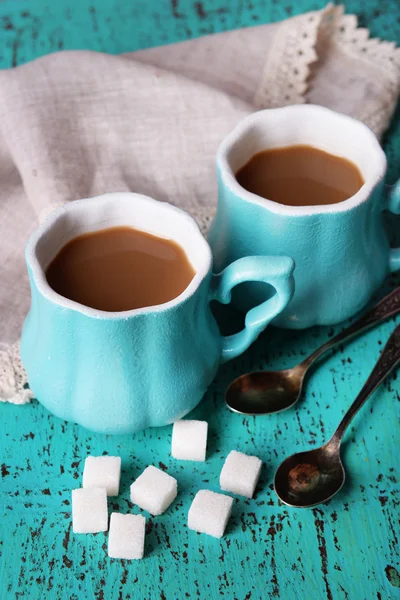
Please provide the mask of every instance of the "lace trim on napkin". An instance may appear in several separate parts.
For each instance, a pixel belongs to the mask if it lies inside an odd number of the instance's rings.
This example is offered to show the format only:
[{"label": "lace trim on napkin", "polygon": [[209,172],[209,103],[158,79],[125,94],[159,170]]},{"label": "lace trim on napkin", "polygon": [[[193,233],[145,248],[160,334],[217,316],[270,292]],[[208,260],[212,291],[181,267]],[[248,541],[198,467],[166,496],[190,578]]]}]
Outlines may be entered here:
[{"label": "lace trim on napkin", "polygon": [[334,36],[337,42],[346,53],[361,59],[378,68],[380,72],[384,74],[386,80],[385,99],[384,105],[380,105],[374,112],[362,111],[356,116],[371,128],[378,137],[386,130],[396,106],[397,97],[400,90],[400,48],[396,48],[396,43],[369,37],[369,31],[365,28],[358,28],[358,21],[356,15],[344,15],[344,6],[337,6],[331,11],[333,15],[332,21],[334,29]]},{"label": "lace trim on napkin", "polygon": [[34,397],[31,391],[27,386],[27,377],[20,358],[19,342],[10,346],[0,349],[0,401],[7,401],[16,404],[24,404],[29,402]]},{"label": "lace trim on napkin", "polygon": [[356,15],[344,15],[344,6],[334,6],[329,4],[324,10],[311,12],[282,22],[278,28],[266,61],[260,85],[255,95],[254,102],[257,108],[270,108],[306,102],[312,66],[319,58],[316,49],[318,39],[323,36],[325,44],[334,43],[349,55],[354,56],[378,68],[385,75],[387,85],[385,106],[380,105],[374,113],[362,112],[356,116],[373,129],[378,136],[386,129],[395,107],[400,85],[400,48],[396,48],[396,43],[369,38],[369,31],[365,28],[359,28]]},{"label": "lace trim on napkin", "polygon": [[203,207],[188,208],[187,210],[196,221],[203,235],[206,237],[208,230],[215,215],[216,211],[216,206],[201,206]]},{"label": "lace trim on napkin", "polygon": [[328,9],[322,11],[315,11],[284,21],[279,25],[267,57],[260,85],[255,95],[254,103],[257,108],[270,108],[288,105],[305,103],[305,96],[308,86],[307,81],[310,75],[310,65],[318,59],[315,47],[320,26],[325,13]]}]

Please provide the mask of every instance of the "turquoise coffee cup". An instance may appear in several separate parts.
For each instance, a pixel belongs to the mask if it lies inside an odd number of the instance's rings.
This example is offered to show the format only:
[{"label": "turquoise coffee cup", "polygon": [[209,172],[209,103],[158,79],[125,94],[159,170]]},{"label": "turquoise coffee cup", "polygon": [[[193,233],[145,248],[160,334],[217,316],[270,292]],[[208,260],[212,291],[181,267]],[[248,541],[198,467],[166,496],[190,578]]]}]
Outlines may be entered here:
[{"label": "turquoise coffee cup", "polygon": [[[386,209],[396,214],[400,213],[400,186],[396,186],[391,194],[384,195],[384,179],[387,165],[385,155],[372,131],[361,122],[323,107],[310,105],[300,105],[260,111],[244,119],[222,143],[217,153],[217,165],[219,192],[217,214],[210,231],[209,240],[214,256],[215,269],[219,270],[243,256],[256,255],[283,255],[292,257],[296,263],[294,296],[292,301],[273,321],[274,325],[287,328],[304,328],[314,325],[328,325],[340,322],[358,312],[381,285],[387,274],[400,268],[400,250],[390,248],[384,228],[382,212]],[[355,195],[343,202],[332,205],[306,206],[286,206],[260,197],[245,190],[236,180],[235,174],[255,153],[268,148],[291,146],[298,144],[310,145],[350,160],[358,166],[365,183]],[[265,287],[250,282],[233,293],[233,302],[240,308],[246,308],[265,299]]]},{"label": "turquoise coffee cup", "polygon": [[[162,426],[181,418],[198,404],[216,373],[220,363],[235,357],[245,351],[272,319],[285,309],[293,294],[293,260],[287,257],[245,257],[230,265],[219,275],[212,275],[212,254],[195,221],[186,213],[166,203],[162,203],[138,194],[116,193],[69,203],[55,210],[31,237],[25,250],[32,296],[31,307],[24,326],[21,345],[21,354],[31,388],[39,401],[58,417],[78,423],[94,431],[112,434],[132,433],[149,426]],[[74,237],[84,233],[121,225],[130,226],[175,241],[183,248],[196,273],[186,290],[172,301],[156,306],[116,313],[95,310],[62,297],[50,288],[45,277],[46,268],[61,248]],[[274,296],[248,312],[244,330],[234,335],[222,337],[210,308],[212,298],[225,304],[229,303],[232,287],[247,281],[266,282],[275,289]]]}]

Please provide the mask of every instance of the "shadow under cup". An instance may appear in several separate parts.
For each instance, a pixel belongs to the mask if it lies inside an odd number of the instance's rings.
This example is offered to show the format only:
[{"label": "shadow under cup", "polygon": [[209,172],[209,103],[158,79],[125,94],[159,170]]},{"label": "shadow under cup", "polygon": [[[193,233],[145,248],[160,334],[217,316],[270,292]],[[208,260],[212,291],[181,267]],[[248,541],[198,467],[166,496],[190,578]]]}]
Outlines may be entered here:
[{"label": "shadow under cup", "polygon": [[[383,198],[384,177],[386,172],[386,158],[374,133],[362,123],[352,118],[319,106],[301,105],[260,111],[244,119],[221,144],[217,155],[218,191],[218,211],[207,238],[213,251],[215,270],[222,270],[226,265],[242,256],[253,255],[289,256],[295,260],[295,294],[288,306],[272,323],[280,327],[301,329],[315,325],[330,325],[343,321],[361,310],[389,273],[400,268],[400,258],[396,250],[390,250],[381,212],[387,208],[393,212],[400,212],[400,198],[397,194],[389,202]],[[353,196],[337,204],[301,206],[283,205],[256,195],[243,188],[236,179],[236,174],[255,154],[268,149],[289,147],[297,145],[309,145],[350,161],[357,166],[365,182]],[[233,304],[241,310],[247,310],[270,295],[272,291],[257,283],[246,283],[234,290],[232,298]]]}]

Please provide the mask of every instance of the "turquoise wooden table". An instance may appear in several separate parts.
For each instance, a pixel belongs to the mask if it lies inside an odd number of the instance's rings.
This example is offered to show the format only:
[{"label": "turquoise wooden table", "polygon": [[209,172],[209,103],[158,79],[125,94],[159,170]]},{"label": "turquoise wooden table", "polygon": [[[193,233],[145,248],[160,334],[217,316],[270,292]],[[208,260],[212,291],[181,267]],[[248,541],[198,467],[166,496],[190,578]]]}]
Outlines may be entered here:
[{"label": "turquoise wooden table", "polygon": [[[229,413],[223,405],[223,391],[233,377],[248,370],[291,366],[341,328],[320,328],[296,333],[271,329],[244,356],[223,367],[193,417],[208,420],[210,429],[208,459],[205,464],[177,462],[169,457],[171,429],[149,430],[133,437],[98,436],[52,416],[35,401],[23,407],[0,405],[0,515],[0,599],[127,599],[144,600],[209,599],[264,600],[268,598],[326,600],[392,600],[400,598],[399,536],[400,488],[399,478],[400,394],[398,375],[392,375],[363,409],[347,434],[342,454],[349,473],[344,489],[329,504],[312,509],[295,511],[279,504],[271,486],[274,470],[285,456],[299,449],[316,447],[329,437],[339,419],[361,387],[394,326],[393,320],[330,355],[310,377],[304,397],[295,410],[269,417],[247,418]],[[4,0],[0,4],[0,66],[6,68],[62,48],[88,48],[116,53],[179,40],[212,32],[276,20],[324,5],[321,1],[209,0],[198,2],[178,0],[152,2],[113,0],[48,1]],[[129,501],[129,484],[148,463],[165,468],[179,480],[180,496],[164,516],[148,519],[145,560],[137,562],[111,560],[107,558],[106,534],[75,536],[71,531],[70,489],[80,486],[83,461],[87,454],[120,454],[123,467],[121,495],[109,503],[112,510],[138,512]],[[218,477],[225,455],[233,448],[261,457],[265,464],[255,500],[236,499],[228,532],[221,541],[186,530],[186,517],[194,492],[203,487],[218,491]],[[392,40],[400,40],[400,16],[391,0],[371,0],[363,4],[354,0],[347,2],[347,11],[359,13],[361,24],[370,26],[372,35]],[[390,161],[389,183],[400,175],[400,112],[383,142]],[[390,226],[394,235],[400,221],[392,218]],[[392,278],[387,289],[399,282]]]}]

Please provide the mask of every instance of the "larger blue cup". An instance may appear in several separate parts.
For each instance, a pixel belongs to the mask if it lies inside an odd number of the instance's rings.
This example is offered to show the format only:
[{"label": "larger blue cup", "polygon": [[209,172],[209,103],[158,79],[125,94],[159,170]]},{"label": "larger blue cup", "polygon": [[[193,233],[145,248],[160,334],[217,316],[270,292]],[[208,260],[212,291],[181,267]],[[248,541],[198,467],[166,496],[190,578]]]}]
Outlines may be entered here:
[{"label": "larger blue cup", "polygon": [[[221,363],[245,351],[272,319],[286,307],[293,294],[293,260],[286,257],[257,257],[243,258],[230,265],[220,275],[212,275],[212,252],[193,219],[181,210],[138,194],[119,193],[68,203],[54,211],[32,236],[26,248],[26,259],[30,280],[32,304],[23,329],[21,353],[31,387],[38,400],[54,414],[64,419],[76,422],[94,431],[115,434],[131,433],[149,426],[166,425],[184,416],[198,404]],[[60,296],[48,285],[45,274],[46,268],[62,246],[79,234],[121,225],[130,226],[175,241],[183,248],[196,273],[186,290],[172,301],[156,306],[116,313],[95,310]],[[222,336],[210,308],[210,299],[229,304],[232,287],[248,280],[269,283],[276,291],[275,296],[248,312],[244,330],[228,337]]]}]

